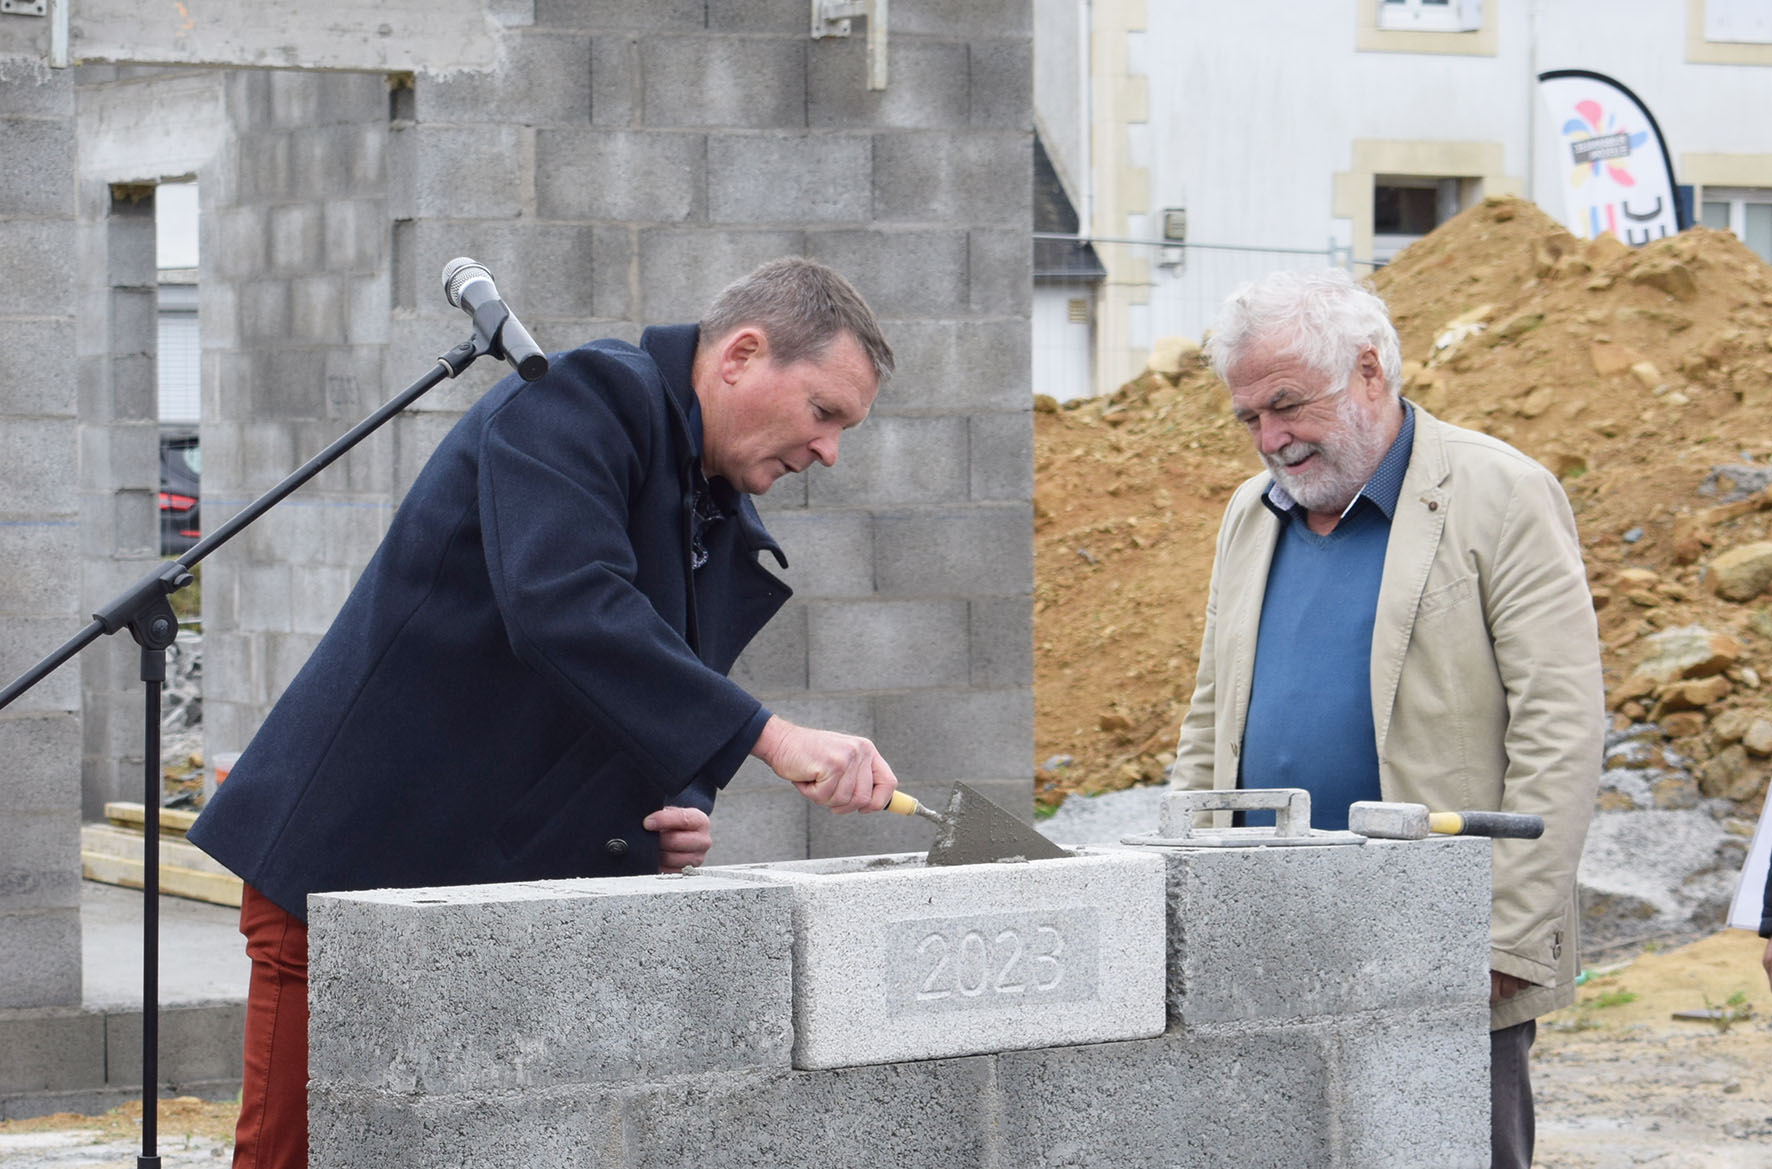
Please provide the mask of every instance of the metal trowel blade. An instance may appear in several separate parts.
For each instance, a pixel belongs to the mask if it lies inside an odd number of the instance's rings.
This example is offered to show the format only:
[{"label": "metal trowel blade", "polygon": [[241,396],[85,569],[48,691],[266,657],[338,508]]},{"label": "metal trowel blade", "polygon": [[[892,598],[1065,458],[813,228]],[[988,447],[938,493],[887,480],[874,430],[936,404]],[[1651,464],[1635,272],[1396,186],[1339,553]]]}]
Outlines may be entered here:
[{"label": "metal trowel blade", "polygon": [[927,856],[926,866],[955,865],[1018,860],[1058,859],[1073,855],[1016,818],[1013,814],[964,784],[956,783],[945,814],[945,822]]}]

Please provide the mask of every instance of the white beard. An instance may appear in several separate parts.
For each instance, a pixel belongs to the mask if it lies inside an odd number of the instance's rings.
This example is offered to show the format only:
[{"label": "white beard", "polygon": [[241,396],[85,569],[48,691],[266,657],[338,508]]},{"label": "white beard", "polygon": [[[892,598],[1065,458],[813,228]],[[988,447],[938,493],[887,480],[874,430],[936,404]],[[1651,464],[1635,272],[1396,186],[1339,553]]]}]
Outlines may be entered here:
[{"label": "white beard", "polygon": [[[1338,514],[1347,508],[1376,470],[1389,446],[1384,436],[1362,412],[1352,393],[1343,390],[1336,411],[1338,430],[1326,443],[1290,443],[1271,455],[1261,455],[1263,463],[1286,493],[1310,512]],[[1301,473],[1292,471],[1287,465],[1315,453],[1315,465]]]}]

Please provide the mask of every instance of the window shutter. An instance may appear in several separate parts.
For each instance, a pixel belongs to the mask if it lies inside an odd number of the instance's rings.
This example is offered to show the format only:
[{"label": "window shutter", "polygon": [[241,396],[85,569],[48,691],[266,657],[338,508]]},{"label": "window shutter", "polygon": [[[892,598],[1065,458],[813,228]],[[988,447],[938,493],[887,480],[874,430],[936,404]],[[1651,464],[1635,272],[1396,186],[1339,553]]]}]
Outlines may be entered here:
[{"label": "window shutter", "polygon": [[1455,18],[1457,31],[1475,31],[1482,29],[1483,17],[1483,0],[1456,0]]}]

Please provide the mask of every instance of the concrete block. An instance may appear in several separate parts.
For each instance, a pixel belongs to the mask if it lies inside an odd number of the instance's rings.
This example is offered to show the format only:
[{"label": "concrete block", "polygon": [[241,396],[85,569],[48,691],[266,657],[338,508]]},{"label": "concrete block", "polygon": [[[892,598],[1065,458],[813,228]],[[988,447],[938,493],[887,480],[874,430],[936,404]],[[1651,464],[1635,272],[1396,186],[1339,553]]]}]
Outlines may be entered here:
[{"label": "concrete block", "polygon": [[[78,785],[77,757],[81,738],[81,718],[74,714],[42,713],[0,718],[0,771],[0,789],[6,792],[8,816],[55,812],[67,808]],[[0,851],[0,857],[11,859],[5,851]],[[0,824],[0,835],[7,829]]]},{"label": "concrete block", "polygon": [[837,597],[865,597],[875,593],[874,547],[874,519],[870,513],[825,511],[814,513],[792,512],[769,516],[767,524],[789,558],[789,567],[778,574],[794,589],[797,600],[806,600]]},{"label": "concrete block", "polygon": [[804,604],[791,604],[785,611],[777,615],[747,647],[730,672],[731,679],[750,693],[762,695],[772,692],[805,690],[808,678],[808,655],[806,611]]},{"label": "concrete block", "polygon": [[386,122],[388,107],[388,83],[385,75],[375,72],[328,71],[319,73],[315,97],[315,123],[325,126],[342,123]]},{"label": "concrete block", "polygon": [[5,426],[0,428],[0,465],[6,466],[7,498],[3,506],[10,515],[39,520],[55,516],[69,516],[76,510],[74,463],[76,455],[76,427],[73,418],[8,418]]},{"label": "concrete block", "polygon": [[394,218],[511,219],[521,214],[525,168],[522,157],[522,128],[511,123],[470,126],[413,125],[390,133],[389,210]]},{"label": "concrete block", "polygon": [[622,1159],[622,1091],[602,1086],[513,1091],[482,1090],[458,1095],[407,1095],[312,1080],[308,1091],[310,1169],[505,1169],[517,1165],[541,1169],[598,1169],[628,1164]]},{"label": "concrete block", "polygon": [[[46,910],[79,910],[81,885],[79,813],[74,806],[74,789],[70,786],[63,791],[64,807],[54,811],[17,811],[10,809],[0,820],[0,915]],[[78,758],[73,752],[65,754],[60,770],[64,770]]]},{"label": "concrete block", "polygon": [[1027,505],[1012,505],[881,512],[874,517],[875,580],[880,596],[924,595],[1032,596],[1033,568],[1031,513]]},{"label": "concrete block", "polygon": [[75,124],[73,118],[24,119],[8,118],[0,121],[0,151],[6,159],[6,166],[0,169],[0,207],[6,207],[9,216],[65,216],[72,209],[75,190]]},{"label": "concrete block", "polygon": [[271,208],[260,206],[238,206],[229,208],[218,208],[210,214],[213,224],[205,229],[205,266],[213,265],[215,278],[226,281],[237,281],[263,277],[269,264],[269,224]]},{"label": "concrete block", "polygon": [[592,38],[590,49],[590,124],[605,128],[626,127],[635,124],[639,94],[638,85],[639,71],[638,44],[633,38],[600,35]]},{"label": "concrete block", "polygon": [[1213,1169],[1228,1165],[1254,1166],[1358,1164],[1331,1160],[1332,1103],[1327,1090],[1330,1070],[1317,1034],[1304,1028],[1226,1033],[1004,1053],[996,1058],[1001,1117],[997,1131],[999,1164],[1107,1169]]},{"label": "concrete block", "polygon": [[[807,233],[805,254],[845,274],[879,317],[923,319],[966,315],[970,310],[967,274],[968,250],[964,232],[949,230],[923,230],[877,231],[832,230]],[[1031,259],[1028,278],[1031,286]]]},{"label": "concrete block", "polygon": [[75,231],[71,216],[64,219],[0,219],[0,269],[8,273],[16,304],[37,306],[33,315],[60,316],[72,312],[74,303],[73,265],[54,262],[55,257],[66,254],[73,243]]},{"label": "concrete block", "polygon": [[[0,675],[10,679],[20,676],[67,641],[84,622],[75,621],[72,625],[66,615],[43,618],[13,617],[4,622],[7,636],[0,640]],[[78,710],[80,705],[80,670],[64,666],[48,675],[30,690],[18,697],[7,709],[16,714],[45,712],[62,713]]]},{"label": "concrete block", "polygon": [[0,1009],[0,1097],[42,1091],[66,1091],[103,1084],[105,1072],[105,1035],[103,1014],[74,1008]]},{"label": "concrete block", "polygon": [[[292,341],[317,345],[335,345],[344,342],[346,325],[346,307],[339,279],[329,274],[296,278],[289,282],[290,327],[288,338]],[[326,214],[330,220],[333,212],[328,208]]]},{"label": "concrete block", "polygon": [[969,672],[967,656],[966,601],[959,599],[891,601],[819,602],[808,606],[808,649],[810,688],[817,691],[889,690],[908,687],[965,685]]},{"label": "concrete block", "polygon": [[706,859],[709,865],[725,865],[805,858],[808,854],[808,825],[813,817],[832,818],[829,813],[804,798],[793,786],[757,763],[772,782],[770,787],[735,790],[730,787],[718,796],[712,826],[714,844]]},{"label": "concrete block", "polygon": [[574,125],[586,123],[591,115],[591,38],[552,29],[541,35],[506,34],[500,39],[504,57],[498,70],[487,74],[463,71],[441,78],[421,76],[415,79],[415,118],[422,123],[509,123],[529,126]]},{"label": "concrete block", "polygon": [[875,699],[876,729],[874,740],[902,781],[1032,777],[1033,705],[1030,690],[1018,688],[998,691],[929,692],[883,695]]},{"label": "concrete block", "polygon": [[1000,689],[1024,686],[1033,675],[1031,596],[974,599],[969,602],[970,620],[971,685],[979,688]]},{"label": "concrete block", "polygon": [[815,507],[882,507],[906,504],[942,504],[967,497],[970,481],[968,420],[959,416],[888,416],[872,417],[860,427],[844,436],[835,467],[813,466],[807,473],[810,503]]},{"label": "concrete block", "polygon": [[581,219],[670,223],[705,217],[706,147],[704,136],[696,133],[610,131],[581,127],[541,130],[536,135],[536,213],[543,219]]},{"label": "concrete block", "polygon": [[928,0],[904,11],[891,13],[893,34],[909,36],[933,36],[951,39],[974,39],[1032,35],[1032,5],[1025,0]]},{"label": "concrete block", "polygon": [[234,163],[238,187],[237,195],[244,202],[265,202],[288,197],[300,181],[294,162],[294,136],[287,133],[265,134],[245,134],[238,139],[234,152]]},{"label": "concrete block", "polygon": [[1031,401],[1030,357],[1032,343],[1030,325],[1026,317],[983,321],[925,320],[896,320],[883,323],[883,329],[894,349],[898,369],[875,405],[875,415],[903,412],[1025,411]]},{"label": "concrete block", "polygon": [[[186,1094],[189,1086],[220,1081],[238,1082],[242,1075],[242,1044],[245,1008],[244,1002],[195,1006],[164,1006],[159,1010],[157,1069],[160,1084],[173,1094]],[[105,1016],[105,1037],[107,1057],[106,1082],[114,1088],[139,1088],[141,1084],[142,1018],[140,1011],[112,1011]]]},{"label": "concrete block", "polygon": [[691,126],[727,128],[794,128],[806,126],[806,50],[798,38],[659,37],[643,40],[638,48],[644,97],[643,124],[654,127]]},{"label": "concrete block", "polygon": [[0,526],[0,561],[8,565],[6,589],[0,595],[0,618],[15,616],[74,616],[80,611],[69,593],[68,582],[78,578],[78,559],[71,519],[60,527],[48,526],[58,521],[44,519],[34,523],[10,523]]},{"label": "concrete block", "polygon": [[289,129],[313,125],[319,120],[321,103],[322,74],[315,72],[280,71],[272,71],[267,81],[266,96],[267,110],[271,124]]},{"label": "concrete block", "polygon": [[798,231],[659,228],[639,232],[638,318],[649,322],[666,323],[698,320],[719,291],[770,259],[803,253],[804,236]]},{"label": "concrete block", "polygon": [[798,1165],[851,1169],[888,1165],[898,1169],[948,1169],[992,1165],[992,1063],[988,1057],[938,1059],[810,1073],[694,1080],[649,1086],[630,1099],[625,1110],[626,1164],[651,1169],[699,1169],[704,1166],[761,1169]]},{"label": "concrete block", "polygon": [[323,268],[337,279],[347,272],[380,277],[380,270],[385,261],[386,217],[384,203],[369,199],[336,199],[326,203],[322,208]]},{"label": "concrete block", "polygon": [[82,969],[79,913],[78,906],[17,912],[0,912],[0,1010],[25,1007],[76,1006],[81,1002]]},{"label": "concrete block", "polygon": [[70,118],[75,114],[74,75],[70,70],[46,68],[41,62],[27,62],[13,59],[0,69],[0,109],[6,110],[9,119],[32,117],[54,118],[61,117]]},{"label": "concrete block", "polygon": [[1433,1009],[1487,1002],[1490,843],[1474,837],[1414,842],[1370,841],[1360,845],[1164,849],[1170,868],[1170,1010],[1180,1024],[1266,1023],[1381,1009]]},{"label": "concrete block", "polygon": [[875,217],[874,139],[867,135],[803,134],[790,135],[711,135],[708,140],[708,212],[713,223],[862,223]]},{"label": "concrete block", "polygon": [[650,33],[671,33],[695,31],[706,27],[707,19],[704,0],[666,0],[640,5],[623,0],[534,0],[534,22],[536,28],[584,28],[596,31],[616,31]]},{"label": "concrete block", "polygon": [[519,1089],[786,1066],[792,1029],[789,1014],[791,904],[786,890],[704,875],[693,877],[638,877],[311,896],[310,904],[310,1074],[316,1085],[430,1093]]},{"label": "concrete block", "polygon": [[1326,1026],[1325,1039],[1330,1066],[1329,1111],[1336,1121],[1329,1132],[1334,1164],[1389,1169],[1482,1169],[1490,1164],[1490,1064],[1489,1013],[1485,1002],[1473,1002],[1439,1011],[1394,1011],[1346,1017]]},{"label": "concrete block", "polygon": [[1026,131],[1032,129],[1033,47],[1031,37],[999,40],[975,39],[970,43],[970,124],[975,127],[996,127]]},{"label": "concrete block", "polygon": [[1161,922],[1164,877],[1162,863],[1126,850],[1045,861],[927,868],[918,854],[794,862],[731,871],[788,885],[794,893],[794,1065],[800,1068],[828,1068],[1150,1036],[1163,1031]]},{"label": "concrete block", "polygon": [[322,260],[323,210],[319,205],[297,204],[271,207],[268,214],[270,271],[281,275],[296,276],[318,269]]},{"label": "concrete block", "polygon": [[976,228],[968,233],[968,277],[971,311],[991,316],[1031,314],[1032,270],[1032,254],[1027,245],[1028,229],[1025,225],[1019,228]]},{"label": "concrete block", "polygon": [[[395,286],[395,304],[417,306],[423,320],[431,321],[425,364],[467,334],[466,317],[446,303],[440,275],[450,260],[468,255],[489,269],[502,296],[547,352],[567,348],[586,338],[561,337],[541,324],[549,314],[561,317],[590,317],[600,312],[592,298],[605,257],[596,249],[613,237],[578,224],[544,224],[419,222],[412,227],[410,255],[401,258],[397,269],[413,284]],[[624,250],[609,259],[617,274],[626,276],[627,254]],[[483,368],[492,372],[488,386],[509,369],[486,361]],[[424,370],[419,366],[408,376],[415,377]]]},{"label": "concrete block", "polygon": [[1005,176],[1031,174],[1031,133],[1015,131],[943,131],[879,135],[875,144],[874,209],[879,221],[940,225],[974,224],[991,225],[1031,222],[1031,186],[1005,180]]},{"label": "concrete block", "polygon": [[[826,38],[809,43],[807,73],[807,116],[813,128],[932,129],[959,127],[968,124],[968,52],[965,44],[889,37],[888,52],[889,86],[881,92],[867,89],[865,36],[859,32],[848,38]],[[891,14],[892,33],[896,34],[900,14]]]},{"label": "concrete block", "polygon": [[1033,493],[1033,424],[1031,411],[1025,409],[1014,412],[977,413],[969,419],[970,446],[971,498],[978,501],[1029,501]]}]

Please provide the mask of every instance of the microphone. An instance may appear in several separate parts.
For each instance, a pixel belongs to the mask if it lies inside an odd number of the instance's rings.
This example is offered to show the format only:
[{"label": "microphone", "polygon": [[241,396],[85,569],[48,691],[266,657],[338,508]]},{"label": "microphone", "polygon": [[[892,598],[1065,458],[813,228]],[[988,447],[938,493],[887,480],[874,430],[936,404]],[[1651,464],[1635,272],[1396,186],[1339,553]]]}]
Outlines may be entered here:
[{"label": "microphone", "polygon": [[446,264],[442,276],[446,298],[451,305],[463,309],[473,320],[477,331],[489,340],[488,352],[503,359],[526,381],[534,381],[547,373],[549,361],[522,325],[500,298],[488,268],[471,259],[461,256]]}]

